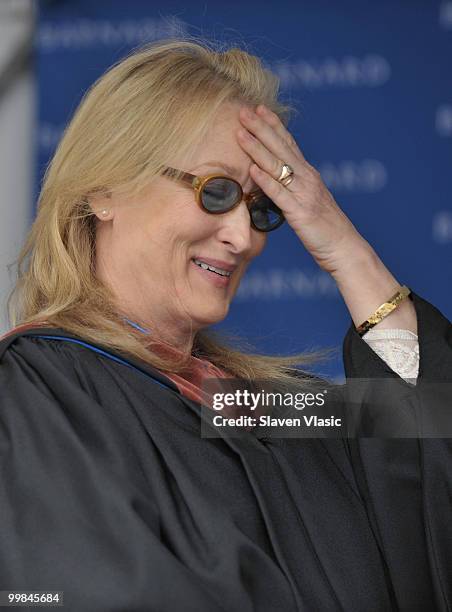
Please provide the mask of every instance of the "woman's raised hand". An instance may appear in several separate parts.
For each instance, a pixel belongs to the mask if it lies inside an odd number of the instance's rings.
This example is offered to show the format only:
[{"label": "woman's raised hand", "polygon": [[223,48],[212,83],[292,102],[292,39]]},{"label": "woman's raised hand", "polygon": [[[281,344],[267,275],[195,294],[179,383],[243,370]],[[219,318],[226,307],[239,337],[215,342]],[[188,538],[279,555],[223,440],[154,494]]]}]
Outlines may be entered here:
[{"label": "woman's raised hand", "polygon": [[[259,105],[254,112],[250,107],[243,106],[240,110],[240,119],[244,127],[238,131],[238,142],[244,150],[255,162],[250,169],[250,175],[255,182],[282,210],[287,221],[321,268],[334,275],[340,271],[341,266],[347,266],[350,257],[358,257],[370,247],[338,205],[324,183],[318,171],[308,163],[294,139],[282,123],[278,116],[263,105]],[[276,180],[280,175],[283,162],[289,164],[294,172],[293,181],[286,187]]]}]

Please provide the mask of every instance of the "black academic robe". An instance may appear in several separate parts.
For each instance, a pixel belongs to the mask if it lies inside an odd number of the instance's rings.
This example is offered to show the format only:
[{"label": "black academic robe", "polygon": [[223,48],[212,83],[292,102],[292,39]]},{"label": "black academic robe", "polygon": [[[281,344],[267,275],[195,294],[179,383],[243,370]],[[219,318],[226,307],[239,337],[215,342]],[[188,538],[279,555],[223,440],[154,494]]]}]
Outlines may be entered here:
[{"label": "black academic robe", "polygon": [[[63,591],[66,612],[259,612],[332,611],[363,612],[452,610],[452,439],[292,439],[269,437],[254,429],[239,437],[207,438],[200,437],[200,405],[180,395],[173,383],[148,365],[131,360],[124,364],[119,354],[101,354],[72,337],[72,343],[63,330],[49,330],[35,329],[13,335],[0,342],[0,590]],[[420,380],[452,383],[452,325],[434,306],[413,294],[419,324]],[[347,377],[398,377],[359,336],[351,324],[344,342],[344,360]],[[417,389],[403,381],[408,403]]]}]

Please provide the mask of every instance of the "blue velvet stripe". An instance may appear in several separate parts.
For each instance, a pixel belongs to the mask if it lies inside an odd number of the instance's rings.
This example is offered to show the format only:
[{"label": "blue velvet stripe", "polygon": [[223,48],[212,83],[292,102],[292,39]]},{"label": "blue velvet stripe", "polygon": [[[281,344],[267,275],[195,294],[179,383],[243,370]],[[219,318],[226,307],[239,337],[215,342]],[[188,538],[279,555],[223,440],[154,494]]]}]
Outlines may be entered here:
[{"label": "blue velvet stripe", "polygon": [[138,330],[146,334],[150,334],[150,330],[142,327],[136,323],[126,318],[124,320],[132,326]]}]

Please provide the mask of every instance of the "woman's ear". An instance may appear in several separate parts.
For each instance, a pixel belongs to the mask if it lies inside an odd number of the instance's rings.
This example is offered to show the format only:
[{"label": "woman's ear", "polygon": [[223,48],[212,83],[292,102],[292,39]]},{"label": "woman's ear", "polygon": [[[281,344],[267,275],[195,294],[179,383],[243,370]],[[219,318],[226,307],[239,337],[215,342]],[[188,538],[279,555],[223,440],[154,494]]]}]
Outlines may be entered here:
[{"label": "woman's ear", "polygon": [[92,207],[92,209],[97,218],[102,221],[108,221],[112,220],[113,216],[112,208],[108,208],[106,207],[104,208],[94,210]]},{"label": "woman's ear", "polygon": [[102,196],[96,195],[89,197],[89,205],[92,211],[100,221],[109,221],[113,219],[113,208],[111,200],[111,194],[107,193]]}]

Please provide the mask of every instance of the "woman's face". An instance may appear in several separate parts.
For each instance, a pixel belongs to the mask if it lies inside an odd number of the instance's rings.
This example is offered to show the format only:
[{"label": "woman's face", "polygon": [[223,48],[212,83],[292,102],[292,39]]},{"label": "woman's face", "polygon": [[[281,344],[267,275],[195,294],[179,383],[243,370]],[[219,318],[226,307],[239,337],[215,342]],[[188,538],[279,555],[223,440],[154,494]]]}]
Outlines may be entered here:
[{"label": "woman's face", "polygon": [[[229,306],[249,262],[263,250],[267,235],[252,228],[246,203],[242,202],[234,209],[224,214],[215,215],[204,212],[195,201],[195,194],[190,185],[161,176],[140,198],[122,202],[112,198],[97,204],[96,209],[108,208],[110,212],[105,218],[98,214],[99,219],[97,235],[97,274],[114,290],[122,309],[128,316],[157,326],[163,335],[165,330],[175,335],[185,333],[190,326],[196,330],[220,321],[227,315]],[[240,104],[226,104],[217,116],[204,141],[199,144],[188,165],[182,166],[175,159],[171,166],[199,176],[218,172],[239,181],[246,194],[256,187],[248,175],[252,161],[236,141],[237,131],[241,126],[238,116]],[[233,266],[230,278],[203,269],[194,263],[194,259],[205,261],[216,260],[219,268]]]}]

